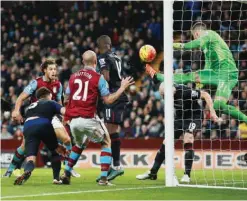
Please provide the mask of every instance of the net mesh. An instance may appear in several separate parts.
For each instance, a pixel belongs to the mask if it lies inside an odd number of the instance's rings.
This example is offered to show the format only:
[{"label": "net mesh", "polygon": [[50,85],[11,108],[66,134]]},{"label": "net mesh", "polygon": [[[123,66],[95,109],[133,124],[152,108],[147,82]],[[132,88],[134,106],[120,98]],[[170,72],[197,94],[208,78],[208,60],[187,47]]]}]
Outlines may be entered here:
[{"label": "net mesh", "polygon": [[[190,31],[192,26],[197,22],[202,22],[207,26],[207,30],[213,30],[222,38],[229,48],[231,53],[225,60],[224,55],[227,55],[227,51],[218,46],[214,37],[209,37],[209,41],[200,41],[201,48],[193,48],[174,50],[174,76],[179,73],[190,73],[205,69],[205,65],[216,72],[216,76],[212,73],[207,74],[209,80],[204,82],[202,77],[196,78],[191,82],[183,83],[193,88],[207,91],[210,95],[215,103],[216,98],[223,96],[227,97],[227,104],[239,110],[245,115],[247,115],[247,20],[247,5],[242,2],[230,1],[219,1],[207,2],[195,1],[191,2],[187,1],[173,2],[174,13],[173,17],[174,23],[174,43],[187,43],[194,40]],[[213,186],[221,186],[247,188],[247,163],[244,158],[247,151],[247,125],[239,113],[237,118],[232,117],[230,109],[225,109],[214,104],[218,116],[220,121],[216,123],[210,119],[210,112],[208,107],[202,102],[204,117],[201,121],[202,126],[194,135],[195,140],[193,146],[195,153],[191,174],[191,184]],[[176,170],[176,174],[179,179],[183,177],[184,162],[184,157],[187,152],[183,147],[183,141],[177,142],[176,147],[176,158],[175,162]],[[228,68],[231,64],[231,55],[232,55],[238,71],[238,78],[236,78],[236,83],[231,86],[233,79],[233,71],[228,72],[224,67]],[[231,89],[228,95],[225,95],[226,87]],[[226,73],[228,76],[221,76]],[[213,52],[216,51],[216,57]]]}]

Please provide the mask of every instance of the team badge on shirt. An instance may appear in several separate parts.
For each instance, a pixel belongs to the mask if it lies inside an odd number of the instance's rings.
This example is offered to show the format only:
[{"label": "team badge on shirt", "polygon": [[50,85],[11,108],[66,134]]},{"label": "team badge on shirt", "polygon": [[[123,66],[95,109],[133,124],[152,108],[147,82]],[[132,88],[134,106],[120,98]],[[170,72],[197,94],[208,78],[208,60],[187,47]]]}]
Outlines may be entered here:
[{"label": "team badge on shirt", "polygon": [[54,85],[53,90],[54,91],[52,92],[57,93],[57,89]]}]

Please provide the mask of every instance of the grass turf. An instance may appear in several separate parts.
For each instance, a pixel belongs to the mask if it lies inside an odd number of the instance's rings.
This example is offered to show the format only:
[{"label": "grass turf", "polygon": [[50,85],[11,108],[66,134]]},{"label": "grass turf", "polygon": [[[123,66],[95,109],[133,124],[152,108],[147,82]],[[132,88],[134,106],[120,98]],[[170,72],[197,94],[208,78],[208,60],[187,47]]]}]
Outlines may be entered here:
[{"label": "grass turf", "polygon": [[[1,178],[1,196],[2,200],[54,200],[120,200],[165,200],[163,199],[174,200],[246,200],[247,190],[218,189],[194,188],[182,187],[168,188],[164,186],[164,170],[161,170],[158,176],[158,180],[154,181],[147,180],[145,181],[139,181],[135,179],[135,176],[144,172],[143,169],[126,169],[124,176],[115,179],[113,182],[117,186],[109,187],[98,186],[95,181],[96,176],[99,174],[99,169],[94,168],[92,169],[76,169],[81,174],[81,178],[72,178],[72,184],[67,186],[63,185],[55,185],[51,184],[52,180],[52,173],[51,169],[35,169],[30,179],[23,186],[14,186],[13,183],[16,177],[6,178]],[[215,171],[207,170],[209,171],[194,171],[192,177],[193,183],[206,184],[205,176],[206,176],[208,184],[214,185],[216,180],[216,185],[227,186],[243,187],[247,188],[247,170],[233,172],[224,170],[223,172],[219,170]],[[178,171],[177,175],[179,179],[182,175],[182,171]],[[16,197],[11,197],[7,198],[7,196],[18,196]],[[2,170],[3,173],[6,170]]]}]

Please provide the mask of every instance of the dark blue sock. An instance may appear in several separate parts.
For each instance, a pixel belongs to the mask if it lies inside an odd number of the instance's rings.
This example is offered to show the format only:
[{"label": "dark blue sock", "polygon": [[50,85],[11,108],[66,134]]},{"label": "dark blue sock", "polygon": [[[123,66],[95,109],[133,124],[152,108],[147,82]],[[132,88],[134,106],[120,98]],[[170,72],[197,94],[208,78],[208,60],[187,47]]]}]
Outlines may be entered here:
[{"label": "dark blue sock", "polygon": [[25,165],[24,170],[25,172],[28,171],[32,172],[34,170],[35,166],[33,161],[28,161]]},{"label": "dark blue sock", "polygon": [[112,153],[113,165],[116,166],[120,166],[120,151],[121,143],[119,135],[119,133],[114,133],[110,135],[111,141],[111,147]]}]

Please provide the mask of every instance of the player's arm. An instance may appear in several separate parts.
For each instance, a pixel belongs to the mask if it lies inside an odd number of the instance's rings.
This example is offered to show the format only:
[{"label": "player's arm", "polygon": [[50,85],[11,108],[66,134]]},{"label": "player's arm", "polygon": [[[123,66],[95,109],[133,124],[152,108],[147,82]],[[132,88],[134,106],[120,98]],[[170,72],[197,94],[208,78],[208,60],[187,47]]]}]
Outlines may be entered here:
[{"label": "player's arm", "polygon": [[146,73],[152,78],[154,82],[163,82],[164,80],[164,75],[155,71],[150,64],[146,64],[145,69]]},{"label": "player's arm", "polygon": [[203,46],[209,41],[208,38],[208,34],[205,34],[205,35],[197,39],[191,41],[187,43],[173,43],[173,48],[176,49],[183,49],[187,50],[192,49],[199,48]]},{"label": "player's arm", "polygon": [[61,82],[60,85],[56,98],[57,102],[61,105],[63,105],[62,102],[62,94],[63,88]]},{"label": "player's arm", "polygon": [[201,91],[201,99],[204,99],[209,108],[210,112],[211,118],[214,122],[217,122],[218,121],[218,117],[215,110],[214,111],[213,102],[211,96],[205,91]]},{"label": "player's arm", "polygon": [[66,106],[69,100],[70,93],[70,89],[69,85],[68,85],[65,91],[64,98],[64,105]]},{"label": "player's arm", "polygon": [[31,81],[29,85],[25,87],[24,91],[20,94],[16,101],[14,110],[13,110],[12,114],[12,118],[13,120],[18,122],[19,123],[23,122],[23,118],[20,113],[20,109],[24,101],[31,95],[32,95],[37,88],[37,82],[38,81],[35,80]]},{"label": "player's arm", "polygon": [[60,104],[54,101],[52,101],[54,112],[55,114],[59,114],[64,115],[66,110],[65,107],[64,107]]},{"label": "player's arm", "polygon": [[123,78],[121,82],[121,85],[119,89],[114,93],[110,94],[108,87],[108,84],[106,80],[101,76],[99,81],[98,88],[102,97],[103,100],[105,104],[110,104],[114,103],[129,86],[135,83],[132,77]]},{"label": "player's arm", "polygon": [[104,77],[106,81],[109,81],[110,80],[109,71],[110,70],[105,69],[101,71],[101,73]]}]

